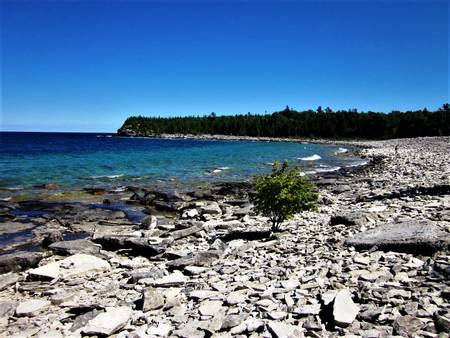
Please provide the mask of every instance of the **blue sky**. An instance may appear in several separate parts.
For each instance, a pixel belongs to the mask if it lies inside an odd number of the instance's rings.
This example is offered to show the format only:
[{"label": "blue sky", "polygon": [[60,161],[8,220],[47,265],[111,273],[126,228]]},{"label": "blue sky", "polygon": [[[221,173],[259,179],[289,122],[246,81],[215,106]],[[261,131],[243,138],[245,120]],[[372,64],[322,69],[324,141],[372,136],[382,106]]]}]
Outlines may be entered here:
[{"label": "blue sky", "polygon": [[2,99],[1,130],[60,131],[115,131],[127,116],[137,114],[158,116],[210,114],[261,113],[282,109],[287,105],[299,109],[330,106],[334,109],[355,108],[362,110],[385,111],[424,108],[435,109],[449,100],[448,2],[375,1],[245,2],[85,2],[12,2],[2,1]]}]

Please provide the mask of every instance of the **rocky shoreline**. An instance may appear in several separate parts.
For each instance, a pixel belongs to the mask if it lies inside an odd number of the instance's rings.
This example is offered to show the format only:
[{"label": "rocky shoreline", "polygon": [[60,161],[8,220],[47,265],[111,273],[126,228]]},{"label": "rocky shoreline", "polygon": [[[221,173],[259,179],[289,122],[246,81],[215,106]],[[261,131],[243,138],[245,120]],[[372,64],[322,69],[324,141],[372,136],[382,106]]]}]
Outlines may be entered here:
[{"label": "rocky shoreline", "polygon": [[[359,170],[317,175],[314,180],[320,192],[319,213],[304,212],[285,224],[281,233],[267,234],[267,220],[254,214],[246,196],[249,184],[221,184],[188,192],[130,189],[122,194],[100,195],[103,203],[93,208],[78,204],[41,203],[27,206],[42,213],[20,215],[14,212],[19,206],[6,202],[2,204],[3,234],[18,228],[26,234],[32,233],[48,249],[44,252],[22,251],[0,255],[0,337],[70,337],[93,336],[142,337],[391,337],[447,337],[450,330],[450,163],[450,141],[448,136],[380,141],[341,142],[362,148],[359,153],[372,162]],[[152,215],[141,214],[143,210],[152,210]]]}]

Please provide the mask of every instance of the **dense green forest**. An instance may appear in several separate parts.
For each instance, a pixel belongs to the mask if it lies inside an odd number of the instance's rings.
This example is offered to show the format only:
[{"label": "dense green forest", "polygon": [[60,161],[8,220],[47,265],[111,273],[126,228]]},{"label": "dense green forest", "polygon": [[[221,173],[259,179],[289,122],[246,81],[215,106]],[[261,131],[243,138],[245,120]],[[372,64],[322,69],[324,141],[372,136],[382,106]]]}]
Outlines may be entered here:
[{"label": "dense green forest", "polygon": [[444,104],[441,108],[435,111],[422,110],[401,112],[393,111],[389,114],[377,112],[359,112],[355,109],[334,111],[329,108],[298,112],[287,107],[282,111],[264,115],[249,114],[229,116],[216,116],[215,112],[207,116],[172,117],[170,118],[135,116],[127,119],[118,131],[118,135],[141,136],[156,136],[160,134],[214,134],[265,137],[302,137],[342,139],[355,138],[378,139],[429,136],[450,135],[450,109],[449,104]]}]

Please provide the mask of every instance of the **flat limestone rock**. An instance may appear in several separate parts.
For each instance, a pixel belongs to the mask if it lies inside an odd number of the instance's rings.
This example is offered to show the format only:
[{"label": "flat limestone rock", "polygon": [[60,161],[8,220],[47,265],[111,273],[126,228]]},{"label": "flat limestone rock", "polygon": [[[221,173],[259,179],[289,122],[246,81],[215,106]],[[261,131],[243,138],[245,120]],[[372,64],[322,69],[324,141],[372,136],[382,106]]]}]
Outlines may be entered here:
[{"label": "flat limestone rock", "polygon": [[107,309],[106,312],[101,313],[88,322],[86,326],[82,330],[85,334],[90,335],[103,335],[108,336],[116,332],[122,328],[126,325],[131,316],[132,312],[131,308],[124,306]]},{"label": "flat limestone rock", "polygon": [[42,310],[50,306],[51,302],[46,300],[38,299],[33,299],[22,302],[17,306],[16,311],[17,316],[34,316]]},{"label": "flat limestone rock", "polygon": [[347,245],[353,246],[357,249],[369,249],[376,246],[381,250],[387,250],[400,252],[419,253],[430,253],[450,247],[450,234],[441,230],[436,226],[427,222],[421,222],[411,221],[396,223],[388,223],[367,231],[358,234],[346,240]]},{"label": "flat limestone rock", "polygon": [[81,253],[90,254],[97,254],[100,252],[101,246],[90,241],[86,239],[80,239],[76,240],[66,241],[61,241],[55,242],[49,245],[49,248],[59,254],[64,255],[72,255]]},{"label": "flat limestone rock", "polygon": [[270,321],[267,323],[267,327],[273,336],[275,338],[300,337],[302,333],[303,329],[301,327],[292,325],[279,321]]},{"label": "flat limestone rock", "polygon": [[354,303],[348,290],[340,290],[337,294],[334,300],[333,309],[333,316],[335,321],[337,325],[342,326],[347,326],[351,324],[355,319],[359,311],[358,306]]},{"label": "flat limestone rock", "polygon": [[110,264],[106,261],[97,257],[85,254],[77,254],[59,261],[48,264],[28,271],[30,276],[39,278],[54,279],[59,278],[66,279],[81,275],[90,272],[98,272],[110,270]]}]

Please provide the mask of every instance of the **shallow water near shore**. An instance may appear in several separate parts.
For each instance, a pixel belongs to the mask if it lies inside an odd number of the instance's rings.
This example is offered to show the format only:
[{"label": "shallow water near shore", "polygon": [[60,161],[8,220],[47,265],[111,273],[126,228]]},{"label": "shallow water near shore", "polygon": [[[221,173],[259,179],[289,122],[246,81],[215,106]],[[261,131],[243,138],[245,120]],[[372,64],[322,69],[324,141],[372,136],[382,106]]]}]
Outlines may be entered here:
[{"label": "shallow water near shore", "polygon": [[228,141],[183,139],[185,140],[112,137],[108,134],[72,133],[19,133],[1,132],[0,137],[0,198],[6,198],[12,195],[34,196],[39,193],[42,186],[51,183],[52,187],[51,195],[87,187],[99,187],[116,188],[126,185],[142,186],[150,184],[169,185],[176,181],[185,184],[198,182],[239,181],[251,178],[255,174],[270,172],[272,162],[287,160],[293,165],[300,166],[305,173],[332,171],[344,167],[350,167],[362,164],[361,160],[344,153],[341,146],[312,144],[268,142],[260,141]]}]

